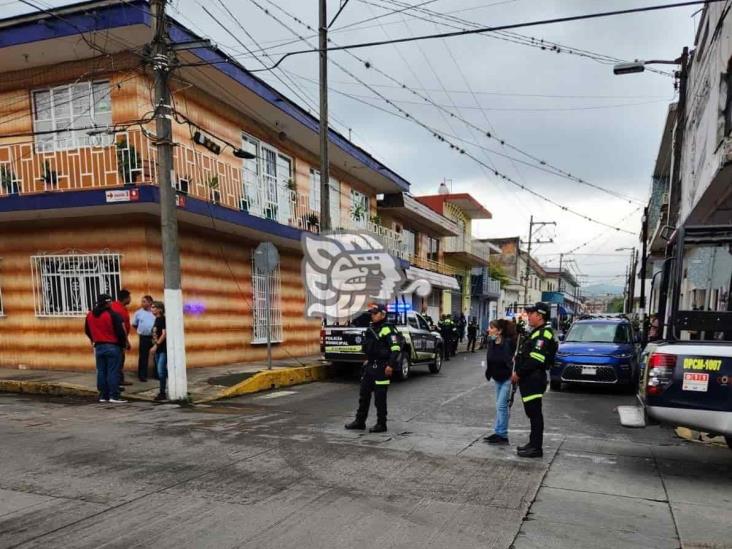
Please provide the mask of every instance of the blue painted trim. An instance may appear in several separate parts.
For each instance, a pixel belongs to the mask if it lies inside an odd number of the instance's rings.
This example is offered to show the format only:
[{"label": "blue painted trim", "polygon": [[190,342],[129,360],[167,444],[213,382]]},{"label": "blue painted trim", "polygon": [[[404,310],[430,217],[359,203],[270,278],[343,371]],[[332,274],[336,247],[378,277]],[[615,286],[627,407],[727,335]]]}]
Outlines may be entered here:
[{"label": "blue painted trim", "polygon": [[[26,22],[27,15],[0,20],[0,23],[7,25],[18,19],[18,24],[0,29],[0,48],[69,36],[84,32],[98,31],[140,24],[150,26],[149,4],[140,0],[134,0],[128,3],[99,7],[94,6],[95,2],[87,2],[62,7],[63,11],[72,8],[81,10],[88,4],[89,12],[63,15],[63,21],[57,18],[35,19]],[[213,47],[188,50],[203,61],[213,63],[212,67],[228,76],[315,133],[319,133],[319,121],[266,83],[246,70],[242,65],[219,49]],[[388,179],[403,191],[409,191],[410,183],[372,157],[369,153],[354,144],[333,129],[329,129],[329,141],[361,163]],[[169,17],[169,33],[173,43],[202,39],[197,35]]]},{"label": "blue painted trim", "polygon": [[[77,208],[83,207],[131,205],[143,203],[160,203],[159,187],[146,185],[137,187],[124,187],[139,189],[139,201],[107,204],[106,199],[105,190],[88,190],[65,192],[51,192],[35,195],[16,195],[0,198],[0,214],[8,212]],[[185,206],[181,210],[265,233],[290,240],[299,241],[303,231],[274,221],[257,217],[247,213],[233,210],[226,207],[211,204],[199,199],[186,196]],[[0,215],[0,222],[4,221]]]},{"label": "blue painted trim", "polygon": [[[89,32],[140,24],[150,25],[149,7],[146,3],[137,1],[127,5],[119,4],[96,9],[91,12],[63,15],[63,19],[51,17],[40,20],[22,21],[21,18],[27,18],[28,14],[21,16],[0,20],[0,23],[7,24],[15,19],[19,20],[18,25],[0,29],[0,48],[13,46],[46,40],[76,35],[82,32]],[[76,6],[82,8],[83,3]]]}]

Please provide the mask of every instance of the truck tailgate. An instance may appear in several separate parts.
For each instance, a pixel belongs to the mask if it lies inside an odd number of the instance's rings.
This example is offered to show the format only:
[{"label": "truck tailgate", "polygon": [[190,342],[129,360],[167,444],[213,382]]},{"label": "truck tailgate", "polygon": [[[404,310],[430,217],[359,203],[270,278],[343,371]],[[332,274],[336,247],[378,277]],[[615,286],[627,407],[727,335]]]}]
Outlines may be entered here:
[{"label": "truck tailgate", "polygon": [[365,359],[362,348],[365,330],[364,328],[342,328],[325,328],[324,341],[324,352],[326,360],[339,361],[349,361],[360,362]]}]

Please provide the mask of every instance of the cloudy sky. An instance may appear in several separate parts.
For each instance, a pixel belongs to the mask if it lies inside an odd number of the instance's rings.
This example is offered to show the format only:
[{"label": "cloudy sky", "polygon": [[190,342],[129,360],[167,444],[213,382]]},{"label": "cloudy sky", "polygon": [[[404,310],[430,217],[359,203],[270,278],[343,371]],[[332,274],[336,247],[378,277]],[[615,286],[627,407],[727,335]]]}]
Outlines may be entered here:
[{"label": "cloudy sky", "polygon": [[[537,248],[541,261],[556,266],[559,254],[592,240],[573,256],[576,272],[585,275],[584,283],[609,282],[620,285],[629,254],[614,249],[635,246],[637,237],[601,226],[566,212],[495,176],[493,169],[571,209],[602,222],[638,233],[640,226],[640,204],[647,199],[650,179],[668,106],[675,98],[673,78],[651,72],[614,77],[610,59],[674,59],[685,45],[693,46],[698,7],[693,7],[518,29],[516,34],[473,35],[353,50],[360,60],[342,51],[330,53],[330,111],[332,124],[412,183],[413,194],[434,193],[445,178],[454,192],[470,192],[494,214],[492,220],[475,223],[474,234],[479,237],[528,235],[529,218],[557,223],[542,230],[539,238],[554,240]],[[671,0],[350,0],[332,29],[331,38],[338,45],[458,30],[471,27],[508,24],[667,3]],[[250,70],[271,65],[282,52],[308,48],[296,35],[305,36],[316,45],[317,0],[204,0],[217,22],[204,11],[199,0],[173,0],[171,15],[236,56]],[[275,71],[258,73],[264,79],[317,114],[317,55],[309,54],[290,57]],[[607,190],[609,194],[533,167],[538,164],[531,156]],[[469,153],[463,155],[405,116],[405,112]],[[549,44],[545,49],[526,45],[527,37],[559,44],[559,52]],[[334,15],[342,0],[328,0],[329,15]],[[41,5],[64,5],[72,2],[44,0]],[[487,138],[486,132],[505,141]]]}]

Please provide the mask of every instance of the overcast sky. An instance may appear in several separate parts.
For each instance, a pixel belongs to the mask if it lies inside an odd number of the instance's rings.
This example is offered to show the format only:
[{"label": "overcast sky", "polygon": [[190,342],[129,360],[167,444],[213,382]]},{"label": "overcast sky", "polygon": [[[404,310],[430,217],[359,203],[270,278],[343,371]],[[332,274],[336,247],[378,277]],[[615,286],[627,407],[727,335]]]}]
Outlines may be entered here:
[{"label": "overcast sky", "polygon": [[[652,72],[614,77],[611,65],[569,53],[538,49],[482,34],[353,50],[372,65],[370,69],[344,52],[331,52],[330,58],[414,117],[517,182],[590,217],[637,232],[640,228],[640,206],[501,156],[497,153],[533,163],[529,158],[485,136],[486,130],[529,154],[615,193],[645,201],[668,106],[674,99],[673,79]],[[539,237],[555,241],[538,247],[541,260],[556,267],[558,255],[600,235],[579,252],[610,255],[575,255],[576,267],[586,283],[609,282],[621,285],[628,252],[616,253],[615,248],[636,246],[638,237],[619,233],[569,214],[496,177],[474,160],[455,151],[414,122],[392,114],[395,109],[333,63],[330,67],[330,112],[333,125],[371,153],[411,182],[413,194],[435,193],[443,177],[451,181],[452,192],[471,192],[493,215],[493,219],[474,224],[475,237],[528,236],[529,218],[557,223],[542,230]],[[350,0],[333,28],[332,41],[343,44],[456,30],[467,25],[412,9],[337,30],[387,13],[406,3],[485,26],[514,23],[666,3],[671,0]],[[697,8],[685,8],[520,29],[521,34],[620,59],[674,59],[685,45],[693,46]],[[205,0],[205,4],[248,49],[269,48],[270,60],[259,51],[259,58],[269,66],[280,52],[309,48],[302,41],[275,47],[296,37],[271,16],[275,16],[296,32],[308,37],[314,34],[287,13],[317,29],[317,0],[222,0],[239,21],[228,16],[218,0]],[[307,101],[317,115],[317,54],[305,54],[284,60],[281,71],[257,73],[301,105]],[[233,54],[249,69],[263,66],[202,10],[199,0],[173,0],[171,15]],[[457,116],[439,110],[381,74],[376,69],[426,96]],[[328,0],[329,15],[335,14],[341,0]],[[45,0],[42,5],[64,5],[72,2]],[[465,119],[485,132],[469,127],[458,118]],[[302,95],[300,100],[282,81]]]}]

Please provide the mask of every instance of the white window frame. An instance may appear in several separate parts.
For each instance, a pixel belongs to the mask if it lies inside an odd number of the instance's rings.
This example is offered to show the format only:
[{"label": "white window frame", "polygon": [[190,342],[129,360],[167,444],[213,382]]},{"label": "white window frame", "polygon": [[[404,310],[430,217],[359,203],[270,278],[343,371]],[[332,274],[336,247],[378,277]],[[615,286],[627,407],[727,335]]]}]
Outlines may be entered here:
[{"label": "white window frame", "polygon": [[[88,135],[89,129],[80,129],[94,127],[104,129],[112,127],[112,109],[110,97],[112,88],[109,80],[79,82],[47,88],[32,90],[31,99],[33,126],[35,132],[53,131],[58,133],[41,134],[35,137],[35,152],[53,152],[88,147],[108,147],[114,143],[114,136],[106,133],[100,133],[93,136]],[[48,94],[48,102],[49,118],[39,118],[38,99],[42,94]],[[66,116],[62,116],[60,110],[65,107],[67,108]],[[60,97],[64,93],[68,96],[65,100]],[[99,109],[100,105],[106,105],[107,109]],[[83,92],[78,96],[74,94]],[[69,131],[57,131],[66,129]]]},{"label": "white window frame", "polygon": [[309,203],[309,210],[320,213],[321,203],[320,174],[318,170],[311,168],[310,171],[310,180]]},{"label": "white window frame", "polygon": [[93,306],[97,296],[103,292],[115,297],[121,285],[121,255],[112,253],[73,253],[52,255],[48,254],[30,256],[36,317],[83,317]]},{"label": "white window frame", "polygon": [[[267,314],[270,314],[271,339],[272,343],[280,343],[284,341],[283,332],[281,290],[281,277],[279,264],[272,273],[267,274],[257,269],[254,259],[254,255],[252,251],[252,264],[251,268],[252,290],[252,344],[265,344],[267,340]],[[265,295],[267,284],[270,288],[270,301],[268,310]]]},{"label": "white window frame", "polygon": [[[242,148],[255,155],[255,159],[244,159],[242,163],[243,183],[244,181],[243,195],[246,200],[249,212],[261,217],[273,219],[281,223],[287,223],[291,214],[293,194],[288,185],[289,181],[294,178],[294,159],[276,148],[246,133],[242,133]],[[275,162],[265,161],[268,157],[273,158]]]}]

